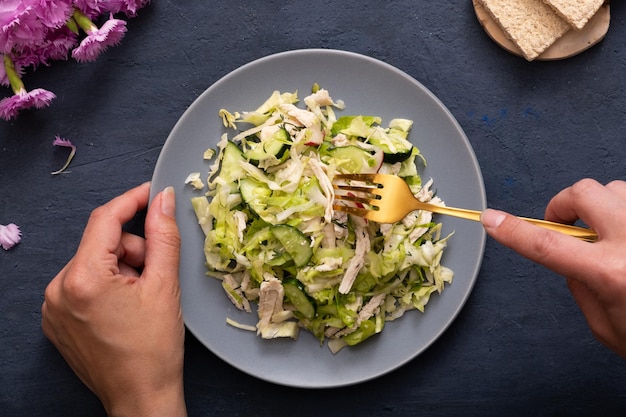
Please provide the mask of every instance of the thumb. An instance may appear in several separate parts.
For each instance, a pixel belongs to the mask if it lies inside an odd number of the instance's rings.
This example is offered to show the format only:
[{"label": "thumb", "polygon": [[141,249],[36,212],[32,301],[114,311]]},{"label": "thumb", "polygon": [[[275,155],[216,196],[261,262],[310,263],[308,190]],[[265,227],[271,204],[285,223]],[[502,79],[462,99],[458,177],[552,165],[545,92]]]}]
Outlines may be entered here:
[{"label": "thumb", "polygon": [[576,254],[588,253],[590,249],[589,243],[580,241],[570,236],[539,227],[519,218],[504,212],[488,209],[482,213],[481,220],[488,234],[497,241],[527,258],[548,268],[561,275],[570,276],[578,276],[580,271],[585,271],[586,257],[576,256]]},{"label": "thumb", "polygon": [[148,210],[145,222],[146,251],[143,275],[158,276],[162,282],[178,283],[178,275],[180,256],[180,237],[175,218],[175,195],[173,187],[167,187],[155,197]]}]

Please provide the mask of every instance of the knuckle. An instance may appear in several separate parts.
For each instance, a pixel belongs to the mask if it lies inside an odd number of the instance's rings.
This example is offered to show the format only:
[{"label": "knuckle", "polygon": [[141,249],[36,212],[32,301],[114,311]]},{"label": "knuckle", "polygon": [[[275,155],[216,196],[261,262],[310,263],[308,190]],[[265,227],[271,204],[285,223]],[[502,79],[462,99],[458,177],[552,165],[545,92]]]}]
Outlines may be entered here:
[{"label": "knuckle", "polygon": [[611,260],[605,259],[601,262],[595,262],[594,268],[596,272],[598,281],[601,283],[606,295],[618,297],[618,300],[626,295],[626,278],[624,275],[624,271],[626,271],[626,260],[621,258]]},{"label": "knuckle", "polygon": [[59,298],[54,295],[48,288],[47,287],[45,291],[44,296],[44,300],[41,306],[42,328],[45,334],[47,327],[50,327],[50,322],[51,318],[55,316],[59,313],[60,309],[60,302]]},{"label": "knuckle", "polygon": [[606,185],[607,189],[616,194],[623,199],[625,198],[626,194],[626,182],[621,180],[614,180],[610,182]]},{"label": "knuckle", "polygon": [[104,206],[99,206],[91,211],[89,219],[90,222],[97,219],[101,218],[105,216],[107,212],[107,208]]},{"label": "knuckle", "polygon": [[571,192],[574,198],[577,199],[586,195],[593,189],[601,185],[595,180],[589,178],[585,178],[580,180],[573,184],[571,188]]},{"label": "knuckle", "polygon": [[44,300],[50,302],[54,302],[56,299],[57,279],[55,278],[48,284],[44,291]]},{"label": "knuckle", "polygon": [[61,303],[62,295],[62,291],[61,284],[65,276],[65,269],[60,272],[49,282],[44,291],[44,305],[47,305],[47,308],[54,308]]},{"label": "knuckle", "polygon": [[615,188],[619,189],[623,188],[624,184],[624,181],[618,180],[613,180],[608,183],[607,183],[606,187],[610,189],[614,189]]},{"label": "knuckle", "polygon": [[55,324],[63,321],[68,317],[83,317],[87,311],[93,300],[96,295],[94,289],[93,281],[85,279],[85,275],[81,269],[75,266],[71,267],[67,267],[54,278],[50,282],[44,291],[44,300],[41,307],[42,321],[42,329],[47,337],[53,340],[55,331]]},{"label": "knuckle", "polygon": [[79,271],[71,270],[66,276],[61,285],[61,289],[63,296],[68,303],[73,306],[78,307],[90,304],[90,303],[97,295],[96,291],[96,286],[91,283],[94,282],[88,279],[83,279],[83,274]]}]

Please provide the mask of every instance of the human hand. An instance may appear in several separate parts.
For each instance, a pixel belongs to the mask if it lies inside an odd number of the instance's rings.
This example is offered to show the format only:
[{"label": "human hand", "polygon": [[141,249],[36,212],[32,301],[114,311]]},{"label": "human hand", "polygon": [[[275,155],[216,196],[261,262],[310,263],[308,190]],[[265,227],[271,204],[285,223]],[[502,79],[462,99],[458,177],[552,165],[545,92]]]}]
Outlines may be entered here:
[{"label": "human hand", "polygon": [[603,343],[626,359],[626,182],[614,181],[605,186],[591,179],[584,179],[558,193],[547,205],[545,219],[565,223],[572,223],[579,219],[597,232],[599,237],[597,243],[588,243],[569,236],[537,227],[504,212],[487,210],[483,213],[482,221],[488,234],[501,243],[529,259],[542,265],[567,278],[568,285],[595,336]]},{"label": "human hand", "polygon": [[122,226],[147,205],[149,198],[149,184],[144,184],[125,193],[93,211],[75,255],[47,287],[42,308],[42,329],[81,380],[99,397],[110,416],[186,416],[183,387],[184,327],[182,317],[178,276],[180,237],[174,217],[175,202],[173,189],[169,188],[157,195],[147,211],[145,223],[145,239],[122,231]]}]

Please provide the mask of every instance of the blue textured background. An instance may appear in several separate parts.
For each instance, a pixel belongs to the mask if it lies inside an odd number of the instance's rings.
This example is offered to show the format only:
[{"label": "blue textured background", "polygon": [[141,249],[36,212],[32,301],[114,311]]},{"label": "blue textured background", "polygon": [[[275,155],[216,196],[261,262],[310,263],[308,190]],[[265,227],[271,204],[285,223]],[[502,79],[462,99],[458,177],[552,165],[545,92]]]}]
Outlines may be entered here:
[{"label": "blue textured background", "polygon": [[[0,416],[104,416],[97,398],[81,384],[40,330],[40,308],[46,284],[74,253],[90,210],[129,188],[150,179],[163,142],[186,107],[213,82],[243,64],[272,53],[301,48],[333,48],[361,53],[384,61],[410,74],[437,95],[456,117],[472,143],[483,172],[489,206],[540,218],[550,196],[582,177],[593,177],[602,182],[625,178],[626,46],[625,5],[613,1],[611,28],[605,41],[580,55],[563,61],[529,63],[500,49],[486,35],[476,20],[470,1],[330,1],[156,0],[129,22],[127,38],[93,63],[58,62],[23,77],[28,88],[48,88],[59,96],[48,109],[22,113],[16,121],[0,122],[0,224],[17,223],[24,232],[23,242],[10,251],[0,253]],[[185,385],[190,416],[415,416],[622,416],[626,407],[626,362],[594,340],[565,285],[564,280],[489,240],[480,276],[468,303],[450,329],[425,353],[402,368],[374,381],[347,388],[308,391],[277,386],[251,378],[217,359],[189,334],[186,342]],[[65,161],[67,150],[51,146],[56,133],[73,141],[79,149],[67,175],[51,176]]]}]

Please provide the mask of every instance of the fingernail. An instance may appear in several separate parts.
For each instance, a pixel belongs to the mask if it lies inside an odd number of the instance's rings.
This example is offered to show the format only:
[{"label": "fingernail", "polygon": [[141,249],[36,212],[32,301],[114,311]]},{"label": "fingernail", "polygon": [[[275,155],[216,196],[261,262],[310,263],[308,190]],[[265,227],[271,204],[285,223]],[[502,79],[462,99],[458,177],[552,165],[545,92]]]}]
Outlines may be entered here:
[{"label": "fingernail", "polygon": [[505,218],[505,214],[501,212],[491,209],[486,209],[481,216],[481,221],[485,227],[493,228],[497,228],[502,223]]},{"label": "fingernail", "polygon": [[161,210],[163,214],[170,217],[174,217],[175,213],[175,193],[173,187],[169,186],[164,189],[161,196]]}]

